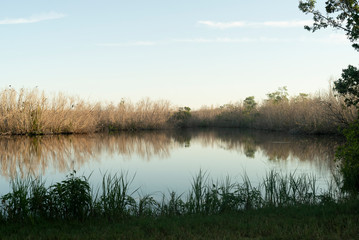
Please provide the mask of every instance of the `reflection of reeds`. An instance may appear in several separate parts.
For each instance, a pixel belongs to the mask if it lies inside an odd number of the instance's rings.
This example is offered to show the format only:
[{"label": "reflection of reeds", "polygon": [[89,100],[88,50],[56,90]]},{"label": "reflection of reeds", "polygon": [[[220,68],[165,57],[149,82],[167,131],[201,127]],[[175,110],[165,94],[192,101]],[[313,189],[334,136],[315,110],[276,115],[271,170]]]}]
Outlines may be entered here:
[{"label": "reflection of reeds", "polygon": [[65,172],[74,169],[78,169],[87,162],[91,161],[98,160],[102,153],[106,153],[111,155],[116,154],[122,155],[129,158],[134,154],[138,154],[141,158],[149,160],[155,156],[162,158],[168,157],[170,153],[170,149],[174,147],[174,143],[168,134],[158,132],[154,133],[143,133],[136,134],[127,133],[110,135],[106,134],[80,135],[58,136],[49,136],[27,137],[23,136],[11,137],[4,137],[0,138],[0,159],[1,175],[10,177],[19,174],[25,176],[30,173],[32,175],[43,175],[50,166],[61,172]]},{"label": "reflection of reeds", "polygon": [[251,131],[244,131],[228,129],[220,130],[184,131],[164,131],[131,133],[79,135],[24,137],[0,137],[0,161],[1,175],[10,177],[19,174],[24,177],[29,174],[36,175],[43,175],[51,167],[59,171],[64,172],[79,168],[88,162],[98,160],[104,153],[111,156],[118,154],[128,159],[135,155],[148,161],[154,158],[169,158],[172,150],[183,145],[188,147],[192,143],[198,142],[204,147],[219,147],[231,151],[236,151],[249,157],[254,158],[256,153],[260,152],[272,160],[285,161],[295,157],[301,161],[310,161],[319,169],[326,168],[330,170],[333,166],[335,147],[339,144],[336,140],[322,137],[294,136],[286,134]]}]

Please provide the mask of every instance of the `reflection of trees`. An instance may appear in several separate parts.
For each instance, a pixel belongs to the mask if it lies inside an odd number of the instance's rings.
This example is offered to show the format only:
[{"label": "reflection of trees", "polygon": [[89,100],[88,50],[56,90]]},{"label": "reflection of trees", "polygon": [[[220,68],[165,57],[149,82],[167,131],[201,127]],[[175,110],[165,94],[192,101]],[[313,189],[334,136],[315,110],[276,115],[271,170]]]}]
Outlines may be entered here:
[{"label": "reflection of trees", "polygon": [[326,137],[295,136],[270,132],[245,131],[234,129],[222,129],[220,130],[163,131],[150,131],[131,133],[109,134],[54,136],[22,137],[0,137],[0,165],[1,175],[9,177],[16,173],[23,176],[28,174],[39,175],[43,174],[51,167],[61,172],[78,169],[86,163],[92,161],[99,160],[103,154],[114,155],[121,155],[128,159],[135,155],[148,161],[154,158],[169,158],[171,150],[180,147],[190,147],[190,143],[199,143],[204,147],[221,148],[231,151],[236,151],[250,158],[254,158],[259,151],[273,161],[286,161],[294,157],[302,161],[312,161],[319,169],[323,166],[327,168],[332,167],[335,149],[338,144],[337,140]]},{"label": "reflection of trees", "polygon": [[341,143],[342,139],[331,136],[299,136],[276,132],[253,131],[233,129],[223,129],[219,131],[213,130],[193,134],[197,137],[192,137],[192,141],[200,141],[203,146],[217,146],[229,150],[233,150],[246,155],[248,157],[254,157],[256,152],[260,152],[264,155],[271,161],[285,161],[296,158],[300,161],[310,161],[317,167],[320,169],[324,166],[331,169],[334,164],[335,148]]},{"label": "reflection of trees", "polygon": [[182,129],[184,130],[176,130],[173,132],[172,133],[172,138],[178,143],[182,146],[186,147],[190,147],[191,138],[192,136],[191,131],[187,129]]}]

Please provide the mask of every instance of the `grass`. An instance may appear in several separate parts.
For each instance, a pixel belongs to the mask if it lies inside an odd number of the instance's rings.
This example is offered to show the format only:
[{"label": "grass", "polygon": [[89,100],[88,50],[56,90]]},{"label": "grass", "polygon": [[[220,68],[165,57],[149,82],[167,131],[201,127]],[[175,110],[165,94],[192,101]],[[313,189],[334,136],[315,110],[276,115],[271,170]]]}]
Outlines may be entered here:
[{"label": "grass", "polygon": [[284,90],[269,93],[267,99],[257,104],[252,97],[248,97],[243,102],[231,103],[216,107],[204,107],[200,109],[191,111],[188,107],[175,108],[169,102],[164,100],[154,101],[146,98],[135,103],[123,100],[117,104],[112,103],[106,104],[98,102],[92,103],[76,97],[67,96],[60,93],[49,96],[35,88],[31,90],[23,89],[18,90],[12,89],[5,89],[0,92],[0,135],[28,135],[84,133],[107,131],[137,130],[146,129],[166,129],[179,127],[183,128],[190,127],[234,127],[262,129],[276,131],[289,131],[293,133],[322,134],[329,134],[338,133],[338,128],[346,126],[357,118],[357,113],[354,108],[344,107],[344,100],[338,97],[331,91],[323,94],[310,95],[302,94],[290,97]]},{"label": "grass", "polygon": [[261,184],[254,188],[245,176],[242,183],[232,183],[229,177],[220,182],[211,180],[205,172],[201,171],[192,179],[192,188],[185,194],[170,192],[168,196],[163,193],[163,200],[158,202],[150,195],[140,196],[137,190],[129,191],[133,178],[124,173],[114,175],[104,174],[101,187],[93,192],[88,183],[88,178],[76,176],[75,172],[68,175],[66,179],[47,188],[41,180],[28,178],[24,180],[15,179],[11,182],[12,192],[1,197],[1,214],[0,239],[357,239],[359,235],[359,198],[342,193],[336,184],[328,185],[327,191],[317,192],[314,176],[292,174],[283,176],[273,171],[269,172]]},{"label": "grass", "polygon": [[358,204],[348,203],[346,204],[319,206],[304,206],[275,209],[269,208],[257,210],[252,210],[240,213],[228,213],[208,216],[198,215],[191,215],[179,217],[161,217],[157,218],[147,217],[131,217],[116,221],[109,221],[105,219],[89,219],[84,222],[72,221],[61,222],[57,221],[43,222],[26,225],[15,223],[0,226],[0,235],[2,239],[357,239],[359,234],[358,225]]},{"label": "grass", "polygon": [[291,174],[284,176],[274,171],[270,171],[259,186],[253,186],[247,177],[243,177],[243,183],[233,183],[229,177],[221,182],[210,180],[208,174],[200,170],[198,175],[193,178],[191,188],[186,195],[170,192],[169,196],[163,195],[162,201],[156,201],[152,195],[140,196],[138,189],[130,191],[130,186],[134,177],[130,178],[124,173],[112,175],[104,174],[101,187],[97,189],[90,188],[88,178],[75,176],[76,171],[68,175],[66,179],[58,183],[53,184],[47,188],[41,180],[29,177],[22,180],[16,178],[9,182],[13,191],[1,197],[1,217],[4,222],[33,220],[40,219],[62,219],[69,220],[74,219],[81,220],[93,217],[105,217],[111,219],[118,219],[131,216],[183,216],[195,214],[211,215],[238,212],[254,209],[260,209],[268,207],[287,207],[303,205],[317,206],[327,202],[336,203],[343,201],[347,198],[346,194],[340,191],[339,181],[328,183],[326,190],[318,191],[315,177]]}]

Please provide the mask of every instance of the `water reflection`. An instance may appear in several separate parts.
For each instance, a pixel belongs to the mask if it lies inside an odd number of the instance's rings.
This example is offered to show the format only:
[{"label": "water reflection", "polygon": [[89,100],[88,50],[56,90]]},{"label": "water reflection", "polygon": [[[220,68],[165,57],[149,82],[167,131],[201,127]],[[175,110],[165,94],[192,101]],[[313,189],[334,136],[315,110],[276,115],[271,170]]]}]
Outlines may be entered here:
[{"label": "water reflection", "polygon": [[192,144],[199,144],[204,148],[217,148],[229,151],[235,151],[249,158],[255,158],[257,154],[265,155],[270,161],[279,163],[288,161],[295,158],[301,161],[310,161],[319,169],[332,169],[335,149],[341,141],[332,137],[319,137],[297,136],[270,132],[244,131],[232,129],[224,129],[220,130],[207,130],[165,131],[111,134],[78,135],[60,136],[16,137],[0,137],[0,153],[1,175],[8,178],[16,175],[25,176],[29,174],[34,175],[44,175],[49,168],[55,169],[59,172],[67,172],[72,169],[78,169],[90,161],[101,161],[102,154],[119,155],[131,162],[131,156],[135,155],[146,161],[154,159],[169,159],[173,151],[180,148],[191,148]]}]

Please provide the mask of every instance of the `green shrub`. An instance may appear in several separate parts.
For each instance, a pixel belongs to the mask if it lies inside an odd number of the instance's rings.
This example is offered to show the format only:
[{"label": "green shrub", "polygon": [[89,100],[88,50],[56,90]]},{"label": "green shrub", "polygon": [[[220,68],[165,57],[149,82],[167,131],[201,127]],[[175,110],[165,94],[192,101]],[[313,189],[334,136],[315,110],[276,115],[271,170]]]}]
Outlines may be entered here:
[{"label": "green shrub", "polygon": [[182,107],[170,117],[169,122],[175,126],[176,127],[181,128],[188,127],[189,120],[191,119],[192,115],[190,111],[191,111],[191,108],[187,107]]},{"label": "green shrub", "polygon": [[339,167],[341,172],[343,176],[343,190],[346,191],[357,193],[359,192],[359,119],[353,123],[347,128],[343,130],[343,134],[345,135],[346,139],[346,143],[338,148],[336,154],[336,158],[339,163]]},{"label": "green shrub", "polygon": [[75,171],[68,175],[66,179],[59,183],[57,183],[51,186],[49,194],[50,195],[51,211],[53,212],[53,216],[57,215],[59,217],[65,219],[70,218],[68,219],[74,218],[83,219],[87,214],[92,202],[92,199],[90,187],[88,180],[84,176],[80,177],[75,177]]}]

